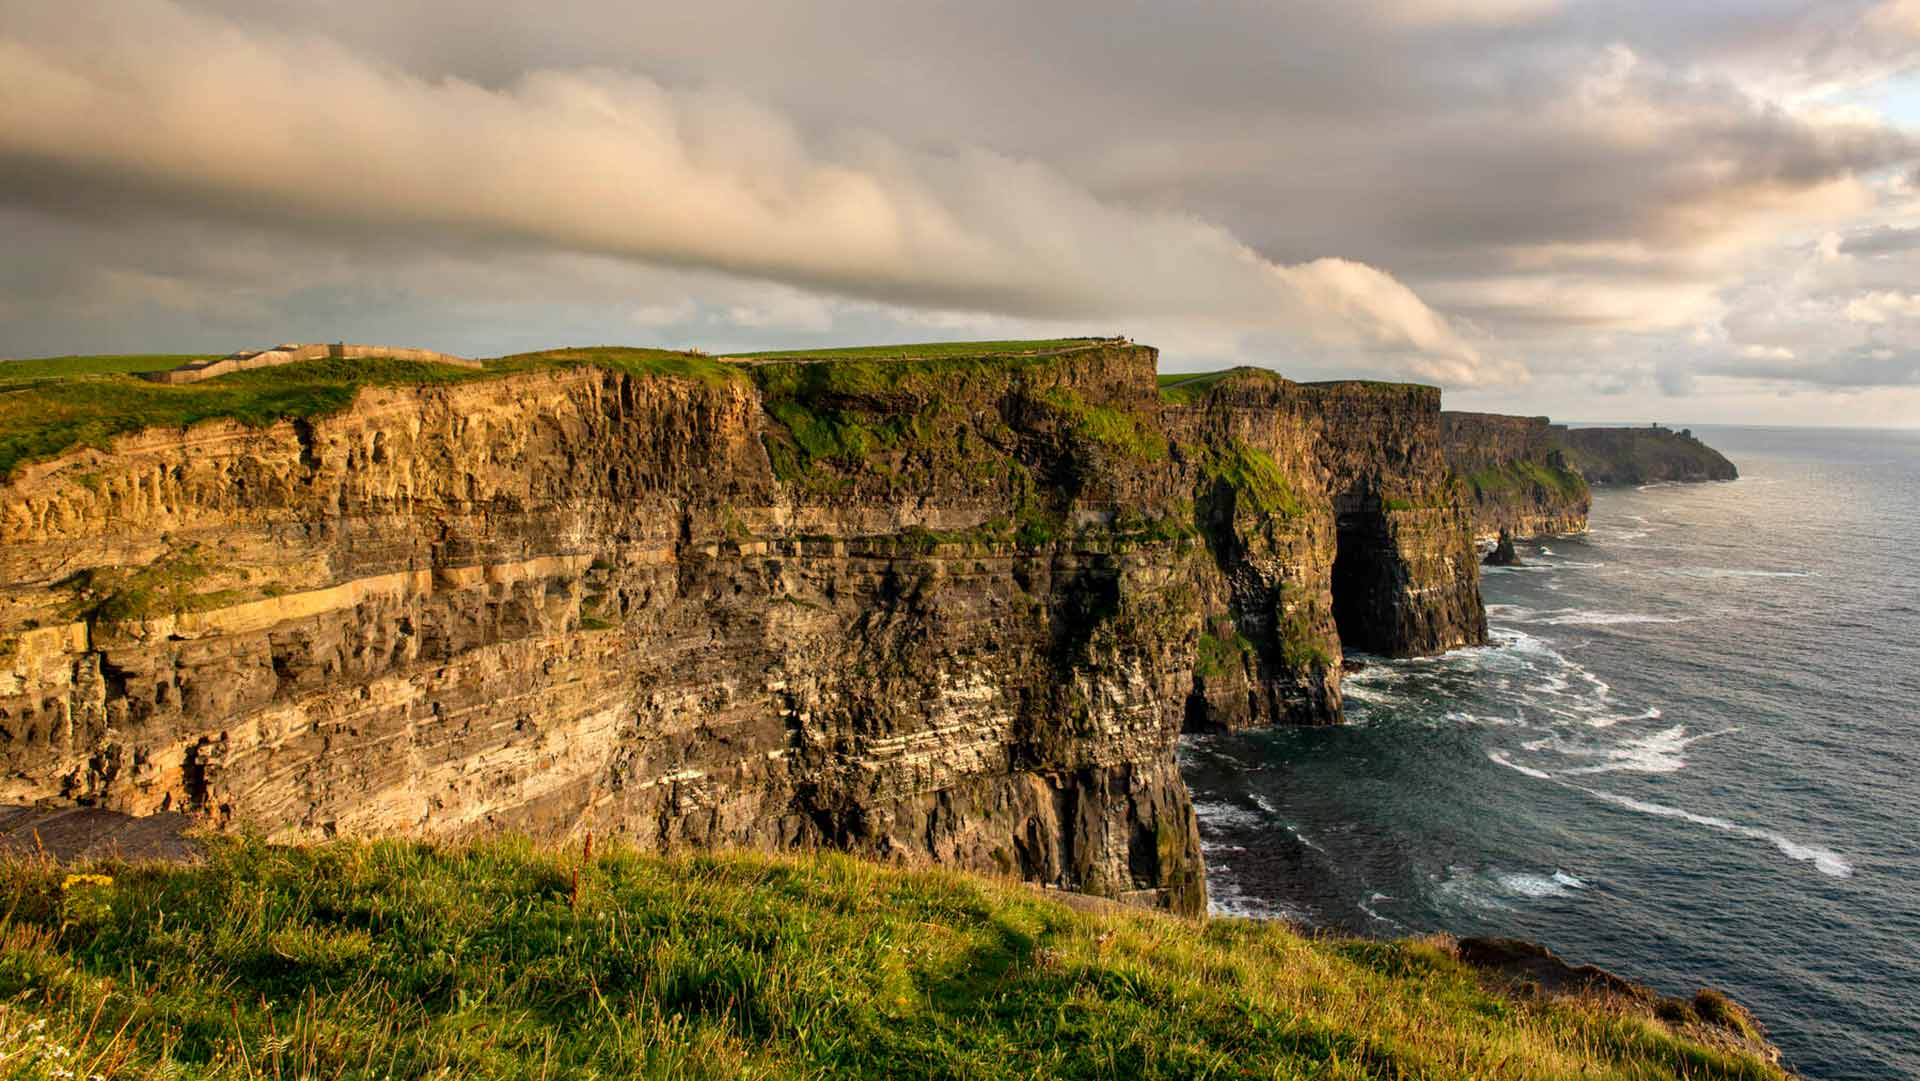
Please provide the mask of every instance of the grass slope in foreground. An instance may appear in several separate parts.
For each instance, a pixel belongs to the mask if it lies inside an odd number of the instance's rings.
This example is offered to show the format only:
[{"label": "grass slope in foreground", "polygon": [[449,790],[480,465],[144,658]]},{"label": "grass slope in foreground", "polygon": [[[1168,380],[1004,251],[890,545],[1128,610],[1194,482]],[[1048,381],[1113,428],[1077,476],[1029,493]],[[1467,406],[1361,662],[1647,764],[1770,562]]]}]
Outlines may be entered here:
[{"label": "grass slope in foreground", "polygon": [[1079,912],[1024,886],[951,873],[899,870],[835,855],[650,857],[617,850],[590,859],[507,840],[447,849],[392,841],[288,849],[221,839],[201,867],[103,867],[108,883],[21,861],[1,866],[9,905],[0,929],[0,1076],[290,1078],[943,1077],[966,1078],[1776,1078],[1769,1065],[1679,1039],[1658,1022],[1579,1001],[1505,998],[1489,991],[1439,945],[1304,938],[1281,925],[1222,919],[1198,924],[1148,912]]}]

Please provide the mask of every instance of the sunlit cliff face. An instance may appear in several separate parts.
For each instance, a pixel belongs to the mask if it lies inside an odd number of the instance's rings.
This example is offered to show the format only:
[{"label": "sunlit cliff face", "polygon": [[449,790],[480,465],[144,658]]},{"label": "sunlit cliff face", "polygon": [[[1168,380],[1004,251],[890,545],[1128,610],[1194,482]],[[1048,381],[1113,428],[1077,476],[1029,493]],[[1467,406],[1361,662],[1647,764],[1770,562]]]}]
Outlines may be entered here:
[{"label": "sunlit cliff face", "polygon": [[1861,423],[1920,416],[1920,197],[1915,186],[1920,4],[1768,2],[1677,14],[1665,4],[1410,0],[1367,10],[1329,3],[1120,14],[1100,5],[987,3],[925,12],[855,0],[804,9],[722,0],[691,10],[606,3],[446,5],[142,2],[56,6],[0,0],[0,230],[21,258],[0,270],[0,354],[240,347],[293,338],[409,341],[473,354],[592,340],[737,346],[1121,331],[1164,344],[1171,368],[1256,361],[1302,376],[1369,375],[1443,383],[1462,405],[1595,418],[1682,417]]}]

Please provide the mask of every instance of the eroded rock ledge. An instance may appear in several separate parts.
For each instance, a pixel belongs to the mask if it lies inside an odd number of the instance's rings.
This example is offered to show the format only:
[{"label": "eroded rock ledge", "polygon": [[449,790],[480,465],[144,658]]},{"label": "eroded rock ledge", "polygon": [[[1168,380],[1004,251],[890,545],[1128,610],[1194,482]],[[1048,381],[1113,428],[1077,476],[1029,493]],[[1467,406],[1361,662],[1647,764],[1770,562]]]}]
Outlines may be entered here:
[{"label": "eroded rock ledge", "polygon": [[579,367],[434,387],[366,388],[344,413],[257,429],[226,422],[144,432],[21,470],[0,488],[0,803],[66,802],[131,813],[179,811],[289,839],[376,833],[452,836],[508,828],[549,835],[592,829],[663,847],[832,845],[882,857],[948,863],[1190,912],[1205,904],[1196,825],[1172,752],[1182,728],[1337,722],[1343,649],[1418,655],[1485,640],[1485,623],[1463,489],[1442,456],[1436,389],[1363,383],[1301,385],[1249,370],[1163,397],[1151,348],[1105,342],[1036,357],[763,365],[714,379]]}]

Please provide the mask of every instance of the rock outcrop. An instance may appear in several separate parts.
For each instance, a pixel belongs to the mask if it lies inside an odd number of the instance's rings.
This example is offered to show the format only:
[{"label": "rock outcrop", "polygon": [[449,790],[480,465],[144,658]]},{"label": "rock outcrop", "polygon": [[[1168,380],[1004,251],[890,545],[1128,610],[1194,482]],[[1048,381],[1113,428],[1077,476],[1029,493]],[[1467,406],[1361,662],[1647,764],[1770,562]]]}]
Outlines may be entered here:
[{"label": "rock outcrop", "polygon": [[1725,481],[1737,479],[1739,472],[1732,462],[1694,437],[1690,429],[1677,432],[1657,425],[1640,428],[1572,428],[1560,432],[1560,440],[1570,461],[1595,485]]},{"label": "rock outcrop", "polygon": [[55,801],[132,813],[182,812],[291,839],[378,833],[453,836],[505,828],[550,835],[592,829],[656,846],[835,846],[886,858],[947,863],[1189,912],[1204,904],[1197,827],[1172,754],[1182,728],[1338,721],[1343,651],[1418,655],[1485,640],[1464,490],[1442,457],[1436,389],[1359,383],[1303,385],[1249,370],[1163,401],[1151,349],[1106,341],[1041,356],[759,365],[708,377],[581,366],[430,386],[365,388],[346,412],[254,428],[225,421],[140,433],[20,469],[0,489],[0,803]]},{"label": "rock outcrop", "polygon": [[1463,479],[1469,491],[1474,534],[1481,540],[1492,541],[1503,530],[1520,537],[1584,532],[1592,499],[1587,480],[1571,462],[1560,440],[1567,430],[1545,418],[1448,411],[1441,415],[1444,451],[1447,462]]},{"label": "rock outcrop", "polygon": [[1511,529],[1503,528],[1499,530],[1495,546],[1483,559],[1483,565],[1510,567],[1522,565],[1522,561],[1516,550]]}]

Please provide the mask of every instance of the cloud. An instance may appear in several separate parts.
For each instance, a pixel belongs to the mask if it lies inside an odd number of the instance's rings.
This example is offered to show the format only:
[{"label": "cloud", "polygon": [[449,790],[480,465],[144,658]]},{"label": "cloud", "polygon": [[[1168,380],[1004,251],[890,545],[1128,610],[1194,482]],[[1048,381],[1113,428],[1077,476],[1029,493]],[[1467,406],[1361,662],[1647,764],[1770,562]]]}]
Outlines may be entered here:
[{"label": "cloud", "polygon": [[[88,214],[142,200],[210,215],[229,207],[257,217],[407,233],[423,244],[457,241],[606,255],[782,283],[803,290],[904,305],[962,307],[1031,318],[1204,319],[1252,332],[1282,330],[1370,356],[1375,367],[1460,384],[1522,375],[1518,364],[1490,358],[1388,273],[1334,258],[1287,265],[1266,259],[1222,228],[1179,211],[1138,209],[1098,199],[1049,166],[972,147],[921,151],[866,131],[811,137],[783,116],[729,93],[673,90],[642,76],[592,69],[536,69],[495,88],[456,78],[426,79],[373,64],[329,39],[250,30],[158,1],[125,4],[110,20],[70,21],[20,9],[0,47],[0,71],[12,91],[0,97],[0,145],[13,198]],[[784,314],[741,306],[732,320],[748,327],[793,318],[791,299]],[[818,310],[795,325],[820,327]]]},{"label": "cloud", "polygon": [[1082,0],[921,5],[874,0],[707,0],[694,6],[601,1],[136,0],[104,6],[0,0],[0,242],[33,257],[0,267],[0,351],[128,347],[229,348],[297,335],[395,337],[472,352],[601,339],[740,349],[867,340],[1125,332],[1163,346],[1169,367],[1255,361],[1314,376],[1376,374],[1439,381],[1523,412],[1576,412],[1604,389],[1610,412],[1729,401],[1778,421],[1789,408],[1818,421],[1866,379],[1904,379],[1897,361],[1920,327],[1881,294],[1909,297],[1920,278],[1920,148],[1895,122],[1916,54],[1915,0],[1757,0],[1737,5],[1676,5],[1667,0],[1392,0],[1360,10],[1340,0],[1122,7]]},{"label": "cloud", "polygon": [[1836,249],[1840,254],[1869,256],[1890,255],[1920,250],[1920,227],[1904,227],[1888,225],[1881,225],[1855,233],[1841,240]]},{"label": "cloud", "polygon": [[1704,366],[1706,372],[1749,380],[1767,380],[1825,388],[1856,389],[1920,386],[1920,349],[1908,348],[1897,349],[1881,346],[1856,346],[1814,363],[1800,363],[1789,360],[1739,358],[1714,361]]}]

